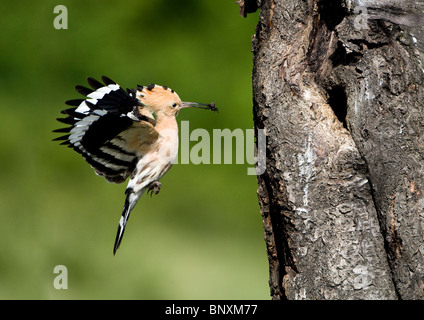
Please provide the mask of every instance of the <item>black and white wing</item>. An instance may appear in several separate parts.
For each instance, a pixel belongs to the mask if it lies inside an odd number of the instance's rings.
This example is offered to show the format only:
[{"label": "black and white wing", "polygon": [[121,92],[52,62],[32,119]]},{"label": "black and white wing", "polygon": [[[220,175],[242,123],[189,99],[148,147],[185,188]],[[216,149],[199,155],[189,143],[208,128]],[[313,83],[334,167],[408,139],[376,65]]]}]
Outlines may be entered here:
[{"label": "black and white wing", "polygon": [[92,78],[87,78],[87,82],[93,89],[77,85],[76,90],[87,98],[66,101],[66,104],[74,107],[61,111],[68,117],[56,119],[71,126],[53,131],[68,133],[53,140],[64,140],[61,144],[66,145],[82,155],[87,162],[92,166],[97,174],[106,178],[108,182],[121,183],[126,180],[135,167],[138,157],[136,150],[130,148],[127,140],[129,131],[142,135],[152,131],[145,128],[154,126],[154,119],[140,114],[138,107],[142,105],[136,97],[136,91],[132,89],[123,90],[120,86],[110,79],[102,76],[103,84]]}]

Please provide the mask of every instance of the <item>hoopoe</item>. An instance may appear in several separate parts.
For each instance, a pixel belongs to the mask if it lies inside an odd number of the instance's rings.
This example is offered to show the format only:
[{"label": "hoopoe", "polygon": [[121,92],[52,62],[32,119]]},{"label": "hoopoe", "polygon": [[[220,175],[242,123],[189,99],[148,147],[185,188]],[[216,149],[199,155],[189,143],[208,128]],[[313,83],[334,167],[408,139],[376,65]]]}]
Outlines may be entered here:
[{"label": "hoopoe", "polygon": [[119,85],[107,77],[102,76],[104,84],[88,76],[87,82],[94,90],[78,85],[74,88],[87,98],[66,101],[65,103],[74,107],[61,111],[68,117],[56,119],[61,122],[71,126],[53,131],[68,133],[53,140],[65,140],[61,144],[66,145],[82,155],[85,160],[91,165],[97,175],[102,176],[109,182],[116,183],[121,183],[130,177],[125,193],[126,197],[124,206],[119,223],[113,250],[114,255],[119,247],[131,212],[139,199],[146,191],[157,194],[161,186],[160,180],[171,167],[177,155],[178,149],[178,127],[176,119],[179,110],[189,107],[201,108],[217,111],[214,103],[206,104],[191,102],[182,102],[177,93],[168,87],[151,84],[147,86],[138,85],[136,89],[123,90]]}]

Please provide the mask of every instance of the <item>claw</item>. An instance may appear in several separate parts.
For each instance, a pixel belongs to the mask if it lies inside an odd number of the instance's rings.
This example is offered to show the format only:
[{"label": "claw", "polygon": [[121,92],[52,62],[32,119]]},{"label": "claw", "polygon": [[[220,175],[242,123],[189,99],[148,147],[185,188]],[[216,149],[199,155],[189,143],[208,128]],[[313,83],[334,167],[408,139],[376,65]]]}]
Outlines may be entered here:
[{"label": "claw", "polygon": [[150,191],[150,196],[152,196],[154,194],[158,194],[161,188],[161,183],[159,181],[155,181],[151,183],[147,192],[148,194]]}]

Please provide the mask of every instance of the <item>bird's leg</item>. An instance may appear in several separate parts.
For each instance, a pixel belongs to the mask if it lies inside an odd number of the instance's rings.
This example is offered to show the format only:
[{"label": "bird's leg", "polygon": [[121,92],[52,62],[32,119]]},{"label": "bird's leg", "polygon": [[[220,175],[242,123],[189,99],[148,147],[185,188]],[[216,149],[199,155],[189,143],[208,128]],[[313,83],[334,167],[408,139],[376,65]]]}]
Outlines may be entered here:
[{"label": "bird's leg", "polygon": [[148,194],[150,191],[150,196],[152,196],[154,194],[158,194],[161,188],[161,183],[159,181],[156,181],[152,182],[149,186],[149,188],[147,192]]}]

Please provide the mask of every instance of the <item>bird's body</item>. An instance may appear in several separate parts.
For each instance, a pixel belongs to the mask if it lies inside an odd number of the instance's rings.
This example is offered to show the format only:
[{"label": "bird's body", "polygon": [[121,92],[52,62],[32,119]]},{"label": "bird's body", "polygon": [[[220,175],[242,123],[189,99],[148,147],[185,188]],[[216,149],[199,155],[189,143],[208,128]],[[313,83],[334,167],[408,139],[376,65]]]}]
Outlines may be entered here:
[{"label": "bird's body", "polygon": [[177,155],[178,149],[178,125],[176,119],[179,109],[187,107],[195,107],[208,109],[216,111],[214,104],[207,105],[182,101],[174,91],[166,87],[156,85],[142,86],[137,86],[137,90],[128,88],[126,92],[118,85],[107,77],[102,77],[105,85],[89,77],[88,82],[94,90],[80,86],[76,86],[76,90],[87,97],[87,99],[71,100],[66,103],[76,107],[61,111],[69,116],[58,120],[72,126],[54,131],[70,133],[54,140],[65,140],[62,144],[67,145],[82,155],[87,162],[94,168],[96,174],[105,177],[108,182],[121,183],[130,177],[128,185],[125,192],[126,198],[115,241],[114,254],[120,245],[129,216],[140,197],[148,190],[158,194],[161,185],[159,181],[171,167]]}]

